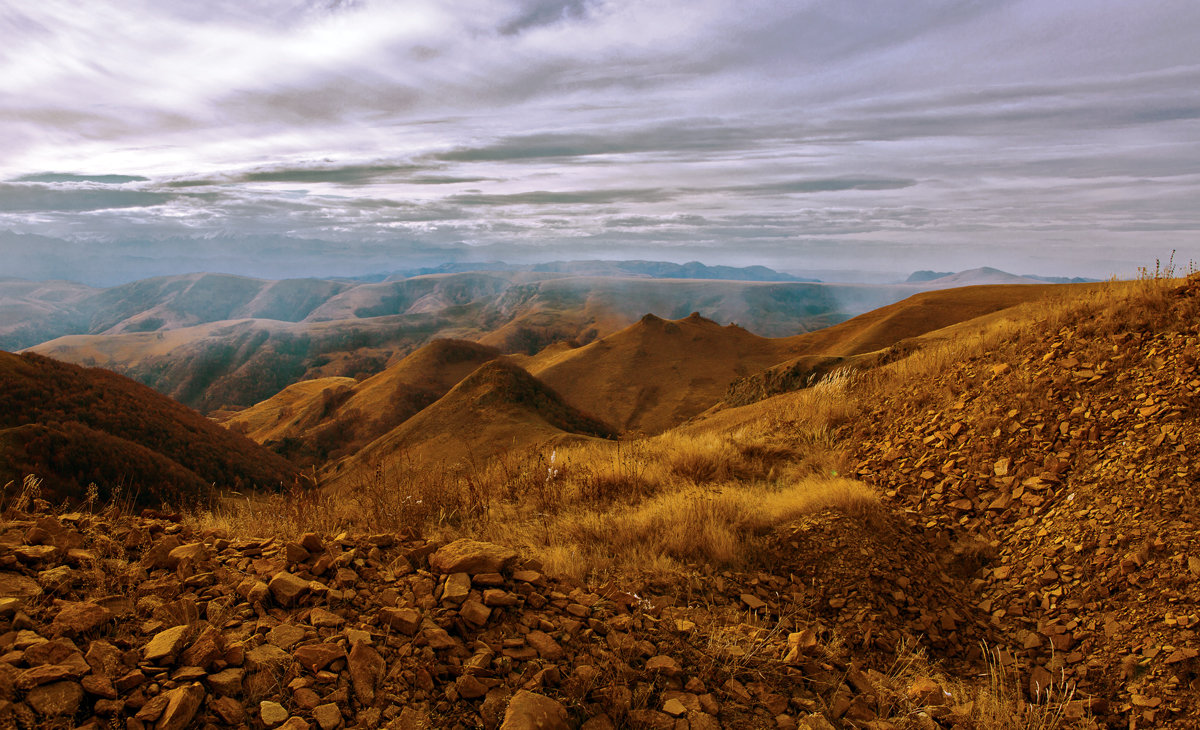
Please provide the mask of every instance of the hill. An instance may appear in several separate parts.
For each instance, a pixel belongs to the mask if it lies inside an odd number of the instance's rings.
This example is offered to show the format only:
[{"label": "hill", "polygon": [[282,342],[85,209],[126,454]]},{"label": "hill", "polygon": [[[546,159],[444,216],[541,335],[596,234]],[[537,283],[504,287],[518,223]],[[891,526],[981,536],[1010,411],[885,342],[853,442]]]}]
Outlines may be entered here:
[{"label": "hill", "polygon": [[904,356],[912,351],[954,334],[956,325],[979,326],[978,319],[1001,312],[1024,303],[1062,295],[1063,291],[1058,285],[1034,284],[961,287],[923,292],[825,329],[793,338],[792,343],[799,356],[733,382],[724,400],[731,405],[743,405],[772,395],[807,386],[817,379],[841,368],[870,368]]},{"label": "hill", "polygon": [[477,466],[504,452],[520,452],[539,447],[547,448],[594,438],[609,438],[615,435],[609,426],[567,404],[556,392],[511,361],[501,358],[486,362],[433,403],[351,456],[327,469],[325,484],[334,490],[352,489],[357,482],[370,480],[381,468],[387,479],[394,472],[412,468],[433,471]]},{"label": "hill", "polygon": [[769,367],[795,352],[790,341],[762,338],[732,324],[724,327],[695,313],[685,318],[671,321],[649,315],[619,332],[580,348],[552,348],[522,362],[532,374],[556,390],[572,405],[587,412],[594,413],[624,431],[658,433],[684,421],[718,401],[734,378]]},{"label": "hill", "polygon": [[[87,322],[82,334],[64,335],[27,349],[78,364],[110,368],[205,412],[253,405],[302,380],[333,376],[361,378],[374,374],[435,338],[470,339],[506,352],[531,354],[558,340],[585,343],[624,328],[649,311],[681,317],[692,311],[773,334],[792,334],[827,325],[905,295],[910,290],[900,287],[567,276],[559,273],[488,272],[421,276],[397,282],[362,284],[313,280],[270,282],[239,277],[196,275],[149,280],[85,295],[58,314]],[[16,328],[10,339],[23,340],[36,323]]]},{"label": "hill", "polygon": [[225,425],[301,464],[317,464],[348,455],[397,426],[440,398],[482,364],[500,356],[498,350],[467,341],[455,340],[434,340],[379,373],[360,382],[347,378],[323,378],[295,383],[268,400],[224,418]]},{"label": "hill", "polygon": [[241,436],[226,431],[195,412],[139,384],[108,371],[83,368],[32,354],[19,355],[0,353],[0,482],[20,481],[29,473],[43,478],[45,494],[55,499],[82,500],[90,483],[95,482],[105,500],[117,486],[125,489],[128,496],[146,503],[195,501],[209,498],[214,485],[229,488],[258,486],[269,489],[294,482],[298,473],[289,463]]}]

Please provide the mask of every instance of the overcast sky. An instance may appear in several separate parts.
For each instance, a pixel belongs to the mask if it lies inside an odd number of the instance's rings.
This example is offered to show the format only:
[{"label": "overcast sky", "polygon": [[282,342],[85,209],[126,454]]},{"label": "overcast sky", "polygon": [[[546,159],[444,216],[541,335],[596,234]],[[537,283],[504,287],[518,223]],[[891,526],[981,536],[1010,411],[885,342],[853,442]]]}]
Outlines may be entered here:
[{"label": "overcast sky", "polygon": [[414,260],[632,258],[770,265],[780,269],[857,268],[901,271],[995,265],[1018,273],[1122,275],[1177,248],[1179,259],[1200,258],[1200,7],[1194,0],[773,0],[94,0],[0,0],[0,229],[72,241],[70,248],[47,243],[28,255],[77,260],[80,249],[141,259],[152,273],[194,266],[260,275],[355,273]]}]

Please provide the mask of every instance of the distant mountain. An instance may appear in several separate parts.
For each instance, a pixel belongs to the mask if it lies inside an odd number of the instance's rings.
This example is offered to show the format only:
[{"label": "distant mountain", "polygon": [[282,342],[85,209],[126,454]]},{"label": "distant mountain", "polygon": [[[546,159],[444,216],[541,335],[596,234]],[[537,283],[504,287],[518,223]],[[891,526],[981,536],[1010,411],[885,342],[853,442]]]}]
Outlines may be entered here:
[{"label": "distant mountain", "polygon": [[688,279],[775,282],[814,282],[820,280],[798,277],[758,265],[744,267],[710,266],[694,261],[682,264],[669,262],[634,260],[615,261],[601,260],[580,260],[576,261],[558,261],[535,264],[510,264],[502,262],[469,263],[458,262],[397,272],[382,278],[363,277],[363,280],[391,280],[422,275],[489,271],[554,273],[575,276],[643,277],[666,279]]},{"label": "distant mountain", "polygon": [[919,283],[926,282],[953,275],[956,272],[940,272],[929,270],[921,270],[912,273],[906,280],[906,283]]},{"label": "distant mountain", "polygon": [[90,482],[96,484],[104,500],[118,487],[144,503],[202,501],[210,497],[214,486],[231,488],[256,486],[270,489],[294,482],[298,471],[285,460],[241,436],[223,429],[194,411],[142,385],[109,371],[83,368],[33,354],[17,355],[0,352],[0,483],[21,481],[27,473],[43,477],[45,494],[56,499],[82,499]]},{"label": "distant mountain", "polygon": [[977,285],[1008,284],[1067,283],[1089,283],[1097,280],[1078,277],[1049,277],[1034,275],[1016,275],[991,267],[982,267],[959,272],[940,272],[925,270],[913,272],[905,282],[919,284],[924,287],[935,288],[946,288]]}]

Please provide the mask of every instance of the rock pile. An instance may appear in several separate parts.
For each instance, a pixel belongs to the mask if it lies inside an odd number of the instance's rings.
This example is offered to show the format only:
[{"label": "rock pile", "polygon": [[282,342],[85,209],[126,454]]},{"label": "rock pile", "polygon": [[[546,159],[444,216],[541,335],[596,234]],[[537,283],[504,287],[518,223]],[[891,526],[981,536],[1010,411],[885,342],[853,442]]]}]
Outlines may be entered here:
[{"label": "rock pile", "polygon": [[[200,532],[162,517],[10,512],[0,527],[0,692],[0,723],[19,728],[64,727],[176,730],[193,727],[312,728],[609,728],[832,727],[842,722],[887,729],[887,718],[927,702],[930,716],[955,717],[940,693],[911,697],[907,680],[863,668],[842,648],[830,647],[831,629],[807,605],[813,592],[798,575],[715,574],[683,592],[652,586],[647,594],[605,585],[594,591],[546,576],[538,565],[501,546],[464,540],[442,545],[390,534],[328,537],[309,533],[292,542],[232,537],[215,530]],[[858,610],[853,594],[843,607]]]},{"label": "rock pile", "polygon": [[[1193,543],[1200,517],[1195,446],[1200,441],[1200,328],[1193,318],[1169,327],[1124,329],[1121,322],[1069,324],[1036,345],[1008,346],[976,361],[955,364],[920,392],[896,393],[843,435],[859,446],[857,472],[918,518],[963,565],[976,565],[970,580],[976,610],[986,616],[1002,662],[1023,672],[1029,697],[1073,695],[1086,710],[1121,727],[1191,727],[1200,714],[1199,555]],[[1175,296],[1194,297],[1200,292],[1192,285]]]}]

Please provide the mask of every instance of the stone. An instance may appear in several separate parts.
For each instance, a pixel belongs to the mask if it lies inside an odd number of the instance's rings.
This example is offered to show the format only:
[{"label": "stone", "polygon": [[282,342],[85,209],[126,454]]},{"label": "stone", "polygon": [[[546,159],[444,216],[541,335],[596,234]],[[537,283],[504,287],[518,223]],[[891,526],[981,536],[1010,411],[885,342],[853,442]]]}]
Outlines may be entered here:
[{"label": "stone", "polygon": [[917,677],[910,685],[907,692],[907,696],[914,705],[922,706],[931,705],[941,705],[945,703],[946,697],[942,687],[935,681],[927,677]]},{"label": "stone", "polygon": [[280,624],[267,633],[267,642],[284,650],[289,650],[305,638],[306,632],[302,627],[291,624]]},{"label": "stone", "polygon": [[184,625],[180,625],[162,631],[155,635],[143,648],[143,657],[147,662],[154,663],[164,659],[172,659],[181,649],[190,627]]},{"label": "stone", "polygon": [[348,656],[347,662],[353,688],[356,696],[360,702],[368,706],[374,703],[376,690],[383,677],[383,673],[386,665],[382,657],[371,647],[363,643],[355,643]]},{"label": "stone", "polygon": [[37,581],[19,573],[0,573],[0,595],[9,598],[34,598],[42,595],[42,586],[37,585]]},{"label": "stone", "polygon": [[329,611],[319,607],[312,609],[309,615],[309,623],[316,628],[335,628],[345,623],[344,619]]},{"label": "stone", "polygon": [[104,625],[113,619],[113,613],[105,607],[89,602],[75,602],[67,605],[61,609],[51,624],[50,633],[55,636],[63,635],[74,636],[87,633]]},{"label": "stone", "polygon": [[230,667],[208,676],[206,680],[210,688],[215,692],[221,695],[232,696],[240,695],[242,690],[242,683],[245,676],[245,670],[239,667]]},{"label": "stone", "polygon": [[409,636],[415,635],[421,626],[421,613],[414,608],[384,608],[379,611],[379,617],[382,622],[394,630]]},{"label": "stone", "polygon": [[471,589],[471,576],[464,572],[458,572],[448,576],[443,587],[442,602],[446,604],[459,605],[468,597]]},{"label": "stone", "polygon": [[344,649],[340,645],[327,643],[311,644],[298,647],[293,653],[295,660],[311,672],[315,673],[323,669],[333,662],[346,656]]},{"label": "stone", "polygon": [[687,712],[687,708],[677,699],[669,699],[662,705],[662,711],[674,717],[679,717],[685,715]]},{"label": "stone", "polygon": [[196,682],[171,690],[166,693],[168,700],[167,704],[155,726],[155,730],[182,730],[190,726],[206,695],[203,686]]},{"label": "stone", "polygon": [[262,723],[268,727],[274,727],[281,724],[287,720],[289,716],[288,712],[282,705],[277,702],[268,700],[260,701],[259,708],[259,715]]},{"label": "stone", "polygon": [[15,680],[15,685],[18,689],[25,690],[63,680],[79,678],[84,673],[75,668],[65,665],[49,664],[30,668],[20,673]]},{"label": "stone", "polygon": [[201,563],[209,557],[208,547],[203,543],[197,542],[179,546],[169,551],[164,562],[166,567],[173,570],[177,568],[180,563],[184,561],[189,561],[193,563]]},{"label": "stone", "polygon": [[442,574],[465,573],[471,574],[499,572],[516,561],[517,555],[515,551],[495,544],[467,539],[459,539],[439,549],[428,558],[431,570]]},{"label": "stone", "polygon": [[312,712],[313,718],[322,730],[334,730],[342,725],[343,718],[340,709],[336,703],[326,703],[313,708]]},{"label": "stone", "polygon": [[466,621],[476,627],[484,627],[491,616],[492,610],[476,600],[472,599],[465,602],[462,606],[459,611],[460,616]]},{"label": "stone", "polygon": [[26,701],[38,714],[44,717],[53,716],[73,715],[78,712],[84,696],[84,690],[79,683],[72,681],[62,681],[40,686],[31,689],[26,696]]},{"label": "stone", "polygon": [[455,681],[455,688],[460,697],[467,699],[476,699],[485,696],[489,689],[473,675],[469,674],[463,674]]},{"label": "stone", "polygon": [[303,579],[286,571],[281,571],[273,576],[268,584],[268,588],[276,600],[283,606],[293,606],[310,590],[309,581]]},{"label": "stone", "polygon": [[207,668],[224,655],[222,636],[219,631],[211,626],[207,626],[200,635],[179,657],[179,663],[184,666]]},{"label": "stone", "polygon": [[646,671],[655,673],[662,674],[671,678],[679,678],[682,674],[682,670],[674,658],[666,655],[657,655],[649,659],[646,664]]},{"label": "stone", "polygon": [[541,631],[535,630],[530,632],[526,637],[526,641],[536,650],[541,658],[550,661],[555,661],[563,656],[564,653],[562,648],[551,636]]},{"label": "stone", "polygon": [[565,707],[557,701],[545,696],[520,689],[510,700],[500,730],[568,730],[568,715]]},{"label": "stone", "polygon": [[765,603],[755,595],[747,593],[740,594],[740,600],[745,604],[747,608],[753,611],[761,610],[766,607]]},{"label": "stone", "polygon": [[498,589],[487,589],[483,591],[483,605],[491,607],[507,607],[516,606],[519,602],[519,598],[514,594],[504,590]]},{"label": "stone", "polygon": [[299,545],[308,552],[314,554],[325,552],[325,546],[320,536],[310,532],[302,535],[299,541]]},{"label": "stone", "polygon": [[251,671],[262,671],[271,672],[287,666],[291,660],[291,655],[275,646],[270,644],[262,644],[246,651],[244,661],[247,669]]},{"label": "stone", "polygon": [[241,703],[229,696],[223,696],[209,702],[209,708],[226,724],[236,726],[243,724],[245,720],[245,716],[244,709]]}]

